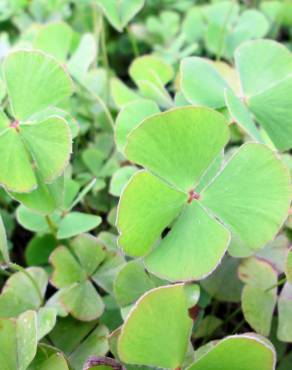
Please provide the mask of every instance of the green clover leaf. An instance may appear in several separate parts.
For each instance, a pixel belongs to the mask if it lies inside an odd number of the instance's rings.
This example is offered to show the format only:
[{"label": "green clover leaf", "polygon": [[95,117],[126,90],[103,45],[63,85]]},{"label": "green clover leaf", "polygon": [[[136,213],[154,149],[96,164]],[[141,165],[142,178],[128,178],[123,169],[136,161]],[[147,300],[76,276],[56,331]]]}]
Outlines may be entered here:
[{"label": "green clover leaf", "polygon": [[19,223],[28,230],[39,233],[53,233],[59,239],[66,239],[71,238],[79,234],[84,233],[96,228],[101,222],[101,218],[100,216],[77,212],[66,212],[56,211],[51,216],[51,222],[49,225],[45,216],[34,212],[22,205],[17,208],[17,212],[16,216]]},{"label": "green clover leaf", "polygon": [[28,370],[69,370],[69,367],[67,362],[64,356],[55,348],[51,346],[44,344],[40,344],[38,347],[36,355],[34,359],[28,368]]},{"label": "green clover leaf", "polygon": [[292,112],[289,100],[292,88],[292,59],[291,52],[281,44],[271,40],[247,41],[237,48],[234,55],[235,61],[235,66],[239,76],[242,96],[235,96],[230,85],[214,67],[209,61],[197,57],[187,58],[181,62],[181,88],[187,100],[193,104],[202,104],[216,109],[227,106],[232,119],[236,122],[253,138],[257,141],[263,141],[255,125],[254,120],[260,124],[267,133],[274,144],[280,150],[289,150],[292,146],[292,127],[291,122]]},{"label": "green clover leaf", "polygon": [[158,105],[168,108],[168,107],[172,106],[172,100],[165,86],[169,82],[173,79],[174,75],[174,71],[172,66],[167,62],[163,59],[154,55],[145,55],[135,59],[130,66],[129,71],[130,76],[137,86],[141,95],[149,99],[156,101]]},{"label": "green clover leaf", "polygon": [[99,6],[110,23],[115,29],[121,32],[135,15],[141,10],[144,5],[145,0],[95,0],[95,3]]},{"label": "green clover leaf", "polygon": [[29,120],[35,114],[51,106],[56,106],[60,103],[69,98],[72,93],[72,83],[69,76],[61,65],[57,63],[55,59],[38,51],[31,51],[19,50],[9,54],[4,61],[3,66],[3,73],[10,101],[11,109],[15,120],[22,121]]},{"label": "green clover leaf", "polygon": [[150,100],[144,99],[138,99],[125,105],[120,111],[117,117],[116,122],[116,129],[115,134],[116,144],[119,151],[123,152],[127,140],[127,136],[142,120],[155,113],[159,113],[159,109],[156,103]]},{"label": "green clover leaf", "polygon": [[1,328],[0,335],[0,345],[1,349],[0,354],[0,362],[3,370],[26,370],[29,365],[35,357],[37,349],[37,320],[36,313],[32,311],[27,311],[15,319],[10,319],[0,318],[0,324]]},{"label": "green clover leaf", "polygon": [[[133,176],[122,193],[118,209],[117,226],[120,232],[119,245],[129,256],[143,256],[147,268],[151,273],[171,281],[202,279],[214,270],[224,255],[232,237],[232,248],[239,254],[247,251],[251,255],[275,236],[287,216],[291,197],[289,172],[271,150],[262,144],[248,143],[244,145],[225,163],[218,173],[213,169],[219,167],[214,165],[229,139],[229,132],[227,122],[221,114],[206,108],[183,107],[149,117],[130,133],[125,150],[126,158],[146,168]],[[166,228],[171,228],[165,237],[161,238]],[[202,188],[200,180],[205,184]],[[258,231],[254,235],[254,227]]]},{"label": "green clover leaf", "polygon": [[51,280],[52,284],[60,290],[49,300],[49,306],[60,308],[60,303],[62,308],[60,312],[64,314],[69,313],[74,317],[83,321],[90,321],[100,317],[104,309],[104,304],[102,299],[96,289],[95,285],[99,286],[107,292],[112,293],[112,286],[115,276],[124,264],[124,259],[119,253],[105,249],[99,240],[89,234],[81,234],[70,242],[70,248],[62,246],[54,250],[50,257],[50,261],[54,268]]},{"label": "green clover leaf", "polygon": [[15,273],[8,278],[2,290],[0,297],[0,316],[3,318],[7,318],[16,317],[30,310],[36,311],[37,319],[37,340],[41,339],[52,330],[56,322],[56,318],[57,312],[55,308],[47,307],[43,306],[44,302],[44,299],[48,283],[48,277],[46,273],[42,268],[36,267],[31,267]]},{"label": "green clover leaf", "polygon": [[[31,267],[26,269],[25,268],[25,273],[21,271],[13,274],[7,280],[2,290],[0,297],[0,317],[15,317],[28,310],[38,310],[42,306],[48,282],[48,277],[46,272],[42,268],[36,267]],[[36,284],[32,284],[34,280]]]},{"label": "green clover leaf", "polygon": [[220,57],[222,56],[226,59],[231,59],[234,51],[238,46],[244,42],[252,39],[263,38],[268,33],[270,25],[266,16],[261,12],[255,9],[245,9],[240,13],[241,10],[237,2],[223,1],[214,3],[198,5],[193,7],[187,12],[186,17],[183,23],[183,31],[189,42],[200,41],[204,41],[205,46],[210,53]]},{"label": "green clover leaf", "polygon": [[147,272],[141,261],[137,260],[133,260],[124,265],[122,269],[118,273],[114,282],[114,293],[117,303],[122,307],[128,306],[132,304],[142,295],[148,291],[163,284],[160,280],[149,274]]},{"label": "green clover leaf", "polygon": [[27,193],[37,188],[40,181],[47,184],[52,182],[61,175],[69,160],[72,149],[72,142],[70,129],[64,118],[55,115],[44,117],[40,120],[33,118],[37,113],[68,99],[72,92],[71,80],[63,68],[52,58],[36,51],[17,51],[8,55],[3,64],[3,74],[7,89],[13,119],[10,123],[7,117],[1,112],[0,137],[1,156],[0,173],[0,182],[7,190],[19,193]]},{"label": "green clover leaf", "polygon": [[192,326],[192,320],[188,314],[188,309],[196,304],[199,295],[197,286],[186,286],[182,284],[160,287],[152,290],[146,293],[139,299],[131,310],[122,328],[118,343],[118,353],[121,360],[128,364],[145,365],[174,369],[182,365],[188,347]]},{"label": "green clover leaf", "polygon": [[50,257],[50,261],[54,268],[51,280],[53,284],[56,288],[61,289],[57,294],[59,293],[62,304],[68,312],[80,320],[88,321],[96,319],[102,314],[104,307],[103,301],[92,283],[91,278],[93,274],[104,260],[106,256],[104,249],[97,239],[87,234],[82,234],[74,239],[70,244],[71,252],[68,248],[61,246],[54,250]]},{"label": "green clover leaf", "polygon": [[291,301],[292,288],[289,281],[285,283],[279,295],[277,295],[277,287],[282,283],[278,278],[283,272],[285,266],[285,260],[288,261],[290,257],[288,251],[287,240],[282,237],[278,237],[274,242],[264,248],[257,256],[246,259],[241,262],[238,271],[239,278],[245,283],[242,293],[242,309],[245,319],[254,330],[258,333],[267,336],[270,334],[274,310],[277,304],[278,310],[277,335],[278,340],[285,342],[289,342],[292,340],[290,323],[292,318]]},{"label": "green clover leaf", "polygon": [[277,272],[269,262],[252,256],[251,258],[244,260],[241,264],[238,271],[240,279],[245,283],[242,293],[242,309],[245,318],[252,328],[258,333],[267,336],[270,334],[273,314],[277,300],[277,291],[276,287],[277,283]]},{"label": "green clover leaf", "polygon": [[51,22],[40,27],[33,41],[34,48],[44,51],[44,52],[53,56],[57,59],[63,62],[65,61],[70,49],[71,44],[73,35],[73,32],[70,26],[66,23],[61,21]]},{"label": "green clover leaf", "polygon": [[243,285],[238,276],[238,268],[240,260],[232,257],[228,255],[226,255],[214,272],[201,282],[202,288],[212,297],[221,302],[240,302],[241,298],[241,294]]},{"label": "green clover leaf", "polygon": [[200,348],[197,355],[195,363],[188,368],[188,370],[218,370],[222,369],[227,370],[275,370],[276,358],[275,351],[271,343],[265,339],[252,334],[246,334],[244,335],[231,336],[217,342],[208,344],[205,349],[205,347]]},{"label": "green clover leaf", "polygon": [[106,326],[99,324],[96,320],[84,322],[76,320],[71,316],[64,318],[59,318],[57,323],[50,335],[50,341],[67,356],[67,357],[72,369],[82,369],[87,359],[91,356],[104,356],[108,351],[108,338],[109,332]]}]

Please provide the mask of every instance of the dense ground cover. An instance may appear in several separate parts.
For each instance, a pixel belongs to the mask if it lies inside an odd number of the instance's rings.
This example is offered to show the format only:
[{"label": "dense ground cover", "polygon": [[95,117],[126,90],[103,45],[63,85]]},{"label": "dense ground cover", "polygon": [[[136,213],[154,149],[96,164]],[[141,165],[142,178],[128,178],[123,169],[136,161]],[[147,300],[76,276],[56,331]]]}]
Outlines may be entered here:
[{"label": "dense ground cover", "polygon": [[292,6],[290,1],[107,0],[3,0],[0,4],[0,102],[0,370],[176,369],[205,370],[289,370],[292,366],[292,267],[291,234],[292,62],[291,50]]}]

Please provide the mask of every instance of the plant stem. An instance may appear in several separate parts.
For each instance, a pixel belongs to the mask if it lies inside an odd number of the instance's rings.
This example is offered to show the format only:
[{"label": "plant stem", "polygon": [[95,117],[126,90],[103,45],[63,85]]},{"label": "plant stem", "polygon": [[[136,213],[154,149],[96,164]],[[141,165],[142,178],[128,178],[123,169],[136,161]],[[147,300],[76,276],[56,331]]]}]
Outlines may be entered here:
[{"label": "plant stem", "polygon": [[217,51],[216,60],[217,61],[219,61],[221,58],[222,53],[224,45],[224,40],[228,23],[229,19],[232,14],[232,11],[235,4],[234,0],[231,3],[230,9],[229,10],[224,21],[224,26],[220,35],[219,46]]},{"label": "plant stem", "polygon": [[96,182],[96,178],[94,178],[87,184],[77,196],[67,211],[71,211],[84,197],[88,192],[92,189]]},{"label": "plant stem", "polygon": [[286,276],[284,277],[277,282],[277,283],[270,287],[265,290],[267,292],[268,292],[273,289],[281,286],[285,283],[286,283],[287,279]]},{"label": "plant stem", "polygon": [[232,333],[232,335],[238,332],[239,329],[244,325],[245,321],[245,319],[243,319],[235,328]]},{"label": "plant stem", "polygon": [[139,57],[140,54],[137,42],[135,37],[129,26],[127,26],[127,31],[132,48],[134,56],[135,56],[135,58]]},{"label": "plant stem", "polygon": [[282,7],[279,13],[278,14],[276,19],[274,23],[274,27],[273,32],[272,32],[270,37],[277,40],[279,32],[281,28],[282,24],[285,14],[285,10],[286,6],[289,2],[291,0],[284,0],[282,6]]},{"label": "plant stem", "polygon": [[235,310],[224,320],[223,325],[226,325],[231,320],[239,313],[241,312],[241,308],[240,306]]},{"label": "plant stem", "polygon": [[0,275],[6,276],[8,277],[12,276],[10,275],[12,274],[7,271],[2,267],[0,269]]},{"label": "plant stem", "polygon": [[103,100],[103,99],[93,92],[89,91],[89,92],[91,95],[98,103],[101,107],[106,116],[109,123],[113,130],[115,129],[115,123],[112,115],[106,104]]},{"label": "plant stem", "polygon": [[26,269],[19,265],[15,263],[9,263],[9,268],[15,271],[23,273],[31,282],[35,289],[39,297],[42,306],[44,303],[44,301],[43,296],[37,283],[34,279],[26,270]]},{"label": "plant stem", "polygon": [[45,218],[51,232],[56,239],[57,230],[56,226],[53,221],[49,215],[46,215]]},{"label": "plant stem", "polygon": [[110,71],[108,56],[106,44],[106,40],[105,23],[103,17],[101,17],[101,28],[100,35],[101,51],[102,55],[103,65],[106,71],[106,76],[107,80],[106,87],[106,97],[105,106],[108,102],[109,96],[109,91],[110,87],[109,83]]},{"label": "plant stem", "polygon": [[[216,316],[216,313],[219,306],[219,302],[216,300],[214,300],[212,307],[212,309],[210,313],[210,316]],[[207,343],[209,341],[210,335],[206,335],[203,340],[203,345]],[[206,328],[207,333],[208,332],[210,327],[210,323],[209,323]]]},{"label": "plant stem", "polygon": [[261,0],[254,0],[254,6],[255,8],[259,8],[261,3]]},{"label": "plant stem", "polygon": [[[96,40],[98,40],[101,33],[102,23],[102,16],[99,11],[96,3],[93,2],[92,5],[92,11],[93,29],[93,33],[94,35]],[[97,59],[98,51],[95,57],[94,64],[95,65],[97,65]],[[98,45],[97,46],[97,52],[98,50]],[[96,43],[98,44],[98,42]]]}]

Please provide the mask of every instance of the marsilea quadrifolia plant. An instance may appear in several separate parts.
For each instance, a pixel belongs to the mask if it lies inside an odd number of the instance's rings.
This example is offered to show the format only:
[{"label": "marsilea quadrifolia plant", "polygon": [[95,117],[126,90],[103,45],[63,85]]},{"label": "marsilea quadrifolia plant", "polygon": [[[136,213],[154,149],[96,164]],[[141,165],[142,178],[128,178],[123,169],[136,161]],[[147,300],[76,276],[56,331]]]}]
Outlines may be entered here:
[{"label": "marsilea quadrifolia plant", "polygon": [[9,103],[9,117],[2,111],[1,116],[1,155],[0,182],[8,191],[19,193],[29,193],[38,188],[39,183],[43,184],[51,183],[60,176],[69,160],[72,149],[72,137],[68,123],[61,116],[50,114],[50,110],[45,111],[49,108],[54,107],[68,99],[72,93],[72,83],[70,78],[62,67],[58,65],[54,59],[39,52],[25,51],[17,51],[10,54],[3,64],[3,77],[6,84]]},{"label": "marsilea quadrifolia plant", "polygon": [[236,122],[254,139],[261,142],[265,141],[264,134],[259,131],[255,124],[255,120],[263,129],[278,150],[289,150],[292,146],[291,108],[290,99],[292,88],[292,59],[291,52],[281,44],[271,40],[258,40],[244,43],[236,49],[234,56],[235,70],[225,71],[225,76],[217,70],[210,60],[194,57],[183,60],[181,64],[181,88],[184,95],[190,103],[204,105],[217,109],[227,107],[231,117]]},{"label": "marsilea quadrifolia plant", "polygon": [[207,108],[195,107],[181,107],[149,117],[130,133],[125,150],[126,157],[133,162],[146,168],[133,176],[122,193],[118,211],[117,225],[120,232],[118,243],[127,255],[144,258],[146,268],[152,273],[170,281],[186,281],[199,280],[210,274],[217,266],[228,248],[235,255],[250,255],[262,247],[275,236],[287,216],[291,197],[290,178],[288,171],[274,152],[263,144],[253,142],[247,143],[233,153],[228,159],[224,159],[223,150],[229,139],[228,122],[223,115]]},{"label": "marsilea quadrifolia plant", "polygon": [[257,7],[248,7],[236,1],[180,1],[126,0],[60,1],[3,1],[0,10],[0,57],[1,61],[0,92],[0,370],[157,370],[289,370],[292,366],[292,264],[290,203],[291,199],[292,95],[291,19],[288,2],[263,0]]},{"label": "marsilea quadrifolia plant", "polygon": [[[291,128],[291,107],[287,103],[291,70],[291,53],[274,42],[259,41],[242,45],[236,53],[236,65],[240,67],[243,88],[247,95],[236,97],[230,86],[209,62],[195,58],[187,59],[182,66],[182,91],[191,103],[209,106],[221,110],[227,105],[231,119],[248,132],[252,139],[224,157],[224,147],[228,144],[230,137],[228,113],[224,115],[209,108],[187,106],[157,113],[157,108],[146,101],[129,103],[121,112],[117,124],[117,142],[127,159],[137,165],[144,167],[133,175],[122,192],[117,213],[117,226],[120,234],[118,244],[128,256],[142,258],[147,271],[160,278],[171,282],[201,280],[213,272],[227,251],[231,256],[242,257],[252,256],[275,237],[287,217],[291,198],[291,187],[289,171],[281,161],[280,153],[264,144],[268,134],[278,148],[287,150],[290,136],[286,134]],[[127,363],[157,366],[167,368],[180,368],[184,366],[188,344],[177,337],[183,332],[183,319],[179,328],[173,323],[179,316],[174,307],[178,299],[165,299],[167,289],[174,292],[175,286],[154,289],[138,300],[127,317],[118,341],[118,352],[121,359]],[[248,343],[254,351],[250,356],[261,355],[252,344],[261,347],[268,344],[254,335],[230,337],[198,354],[191,369],[255,369],[274,368],[273,349],[266,364],[249,356]],[[268,336],[274,307],[278,272],[273,279],[260,278],[263,284],[256,283],[257,289],[243,292],[243,311],[247,320],[257,332]],[[290,317],[285,306],[279,304],[281,322],[278,333],[280,340],[289,340],[285,322]],[[240,348],[244,353],[246,344],[246,356],[233,357],[231,353]],[[136,111],[143,121],[139,124],[130,113]],[[256,70],[249,65],[255,58],[260,65]],[[254,120],[260,123],[263,129],[259,132]],[[248,272],[238,274],[247,281]],[[284,100],[279,97],[277,87],[285,96]],[[155,297],[160,295],[159,303],[154,303]],[[188,338],[186,328],[184,339]],[[167,330],[167,338],[162,337]],[[280,69],[279,62],[285,67]]]}]

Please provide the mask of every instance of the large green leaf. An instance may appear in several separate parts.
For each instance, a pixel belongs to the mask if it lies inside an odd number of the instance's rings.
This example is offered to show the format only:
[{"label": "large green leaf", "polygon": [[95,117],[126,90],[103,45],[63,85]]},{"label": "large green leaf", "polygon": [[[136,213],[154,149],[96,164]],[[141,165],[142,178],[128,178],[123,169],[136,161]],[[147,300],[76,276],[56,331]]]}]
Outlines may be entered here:
[{"label": "large green leaf", "polygon": [[37,182],[29,156],[19,134],[16,130],[8,128],[0,134],[0,153],[1,157],[0,168],[0,183],[9,190],[19,192],[27,192],[33,190],[37,186]]},{"label": "large green leaf", "polygon": [[[202,195],[202,203],[218,216],[220,220],[224,222],[231,231],[234,237],[240,244],[244,245],[252,251],[260,248],[275,236],[287,216],[291,198],[290,177],[287,169],[269,148],[261,144],[248,143],[241,147],[226,164],[222,171],[204,191]],[[253,230],[257,230],[256,234]]]},{"label": "large green leaf", "polygon": [[91,321],[101,316],[103,312],[104,308],[104,304],[102,299],[91,282],[89,280],[80,283],[76,283],[60,292],[61,292],[60,300],[62,304],[69,313],[74,317],[79,320],[84,321]]},{"label": "large green leaf", "polygon": [[122,328],[118,343],[118,348],[119,356],[123,362],[130,364],[144,365],[167,368],[176,368],[182,365],[188,346],[192,325],[192,321],[188,314],[188,300],[185,286],[181,284],[156,288],[141,297],[130,312]]},{"label": "large green leaf", "polygon": [[270,334],[273,314],[277,299],[277,291],[276,287],[277,283],[277,273],[273,266],[266,261],[255,258],[250,258],[243,261],[239,268],[239,276],[241,280],[247,283],[244,287],[242,294],[242,306],[244,317],[251,327],[258,333],[267,336]]},{"label": "large green leaf", "polygon": [[36,313],[32,311],[27,311],[16,319],[8,319],[0,318],[0,349],[0,356],[1,370],[26,370],[36,354],[37,348],[37,322]]},{"label": "large green leaf", "polygon": [[116,141],[117,147],[121,152],[124,149],[127,139],[128,134],[136,127],[147,117],[156,113],[159,113],[159,109],[156,103],[150,100],[143,99],[139,99],[129,103],[121,109],[116,121]]},{"label": "large green leaf", "polygon": [[279,82],[274,84],[261,93],[251,96],[248,101],[248,105],[258,121],[264,128],[275,145],[281,150],[286,150],[292,147],[292,128],[291,121],[292,111],[289,98],[291,96],[292,88],[292,67],[291,70],[291,76]]},{"label": "large green leaf", "polygon": [[211,108],[220,108],[225,105],[224,98],[224,89],[228,87],[227,83],[215,68],[210,61],[196,57],[191,57],[183,60],[181,64],[181,89],[188,101],[195,105],[205,105]]},{"label": "large green leaf", "polygon": [[121,108],[127,104],[136,100],[140,98],[140,97],[135,91],[131,89],[123,82],[119,79],[115,77],[113,77],[110,81],[110,85],[112,97],[116,105],[120,108]]},{"label": "large green leaf", "polygon": [[142,95],[148,98],[157,102],[161,106],[165,108],[172,106],[172,101],[171,97],[165,87],[166,84],[172,79],[174,75],[174,71],[171,65],[161,58],[153,55],[144,55],[134,60],[129,69],[129,73],[131,77],[135,82],[139,89]]},{"label": "large green leaf", "polygon": [[[62,355],[58,353],[57,354],[53,354],[48,357],[43,361],[39,365],[38,363],[37,368],[35,368],[35,370],[69,370],[68,364],[63,355]],[[34,370],[34,369],[33,367],[32,370]]]},{"label": "large green leaf", "polygon": [[[208,275],[215,269],[225,253],[230,240],[230,234],[227,229],[204,210],[199,203],[192,202],[191,204],[187,205],[180,216],[175,222],[171,230],[163,240],[158,245],[151,254],[146,257],[145,262],[147,269],[156,275],[162,278],[173,281],[188,280],[196,280],[201,279]],[[208,248],[210,244],[213,248]]]},{"label": "large green leaf", "polygon": [[117,226],[121,234],[118,240],[119,245],[128,255],[137,256],[145,255],[159,238],[164,229],[172,222],[182,209],[183,205],[187,200],[187,195],[181,192],[176,190],[146,171],[140,171],[133,176],[124,190],[121,199],[118,210],[118,217]]},{"label": "large green leaf", "polygon": [[[291,195],[289,172],[271,150],[261,144],[247,144],[237,151],[221,170],[222,150],[228,139],[228,130],[226,122],[221,115],[206,108],[187,107],[173,110],[152,116],[143,121],[129,136],[125,151],[128,158],[154,172],[155,176],[147,171],[142,171],[134,175],[125,188],[121,196],[117,218],[117,225],[120,233],[119,244],[126,253],[132,256],[145,256],[146,267],[157,276],[173,281],[202,279],[215,269],[222,258],[229,243],[229,231],[232,236],[231,253],[250,255],[261,247],[275,236],[287,216]],[[172,186],[167,185],[163,180],[167,180]],[[267,183],[263,191],[262,183]],[[253,233],[257,224],[257,234]]]},{"label": "large green leaf", "polygon": [[152,276],[148,274],[145,270],[145,268],[141,262],[136,260],[134,260],[127,263],[119,272],[115,280],[114,285],[114,294],[117,301],[119,305],[123,307],[129,305],[133,303],[143,294],[152,289],[156,287],[156,283]]},{"label": "large green leaf", "polygon": [[64,318],[58,318],[56,325],[52,331],[49,335],[50,340],[52,343],[54,345],[67,355],[74,351],[78,346],[89,334],[96,327],[97,321],[85,322],[79,321],[75,319],[71,316],[68,316]]},{"label": "large green leaf", "polygon": [[[19,224],[28,230],[39,233],[45,233],[43,232],[49,233],[50,229],[46,219],[44,216],[34,212],[22,205],[21,205],[17,208],[16,213],[16,218]],[[54,224],[58,224],[60,220],[60,216],[55,213],[51,215],[51,220]]]},{"label": "large green leaf", "polygon": [[65,61],[70,48],[72,38],[73,34],[72,30],[67,23],[60,22],[52,22],[45,25],[41,27],[36,36],[33,43],[34,47],[47,53],[53,56],[59,60],[64,62]]},{"label": "large green leaf", "polygon": [[97,239],[89,235],[81,234],[70,243],[70,248],[62,247],[57,248],[50,256],[50,261],[54,268],[52,276],[52,284],[61,290],[55,294],[54,298],[51,302],[50,306],[57,307],[61,305],[65,311],[69,313],[76,318],[83,321],[89,321],[98,318],[102,313],[104,309],[104,304],[99,294],[90,280],[92,274],[96,272],[100,264],[105,260],[106,252]]},{"label": "large green leaf", "polygon": [[51,183],[62,173],[69,160],[72,148],[71,134],[68,125],[64,119],[56,117],[51,117],[41,122],[33,122],[17,125],[16,128],[12,125],[0,134],[0,150],[2,159],[0,166],[0,183],[5,186],[8,190],[20,193],[31,191],[37,187],[39,179],[46,183]]},{"label": "large green leaf", "polygon": [[[279,149],[284,150],[288,149],[292,146],[291,133],[292,133],[291,122],[292,109],[288,98],[291,94],[292,88],[292,57],[290,51],[280,44],[270,40],[259,40],[245,43],[236,50],[235,57],[235,61],[239,74],[244,95],[248,106],[254,114],[257,120],[264,128],[272,140]],[[256,60],[256,63],[250,63]]]},{"label": "large green leaf", "polygon": [[240,302],[241,298],[241,294],[243,285],[239,279],[237,275],[238,266],[241,260],[230,257],[227,254],[215,271],[206,279],[201,282],[202,287],[206,290],[209,295],[215,298],[219,301],[228,302]]},{"label": "large green leaf", "polygon": [[71,212],[66,215],[61,221],[59,225],[59,229],[57,235],[58,239],[66,239],[77,235],[84,232],[87,232],[97,227],[101,222],[101,217],[99,216],[84,213],[76,212]]},{"label": "large green leaf", "polygon": [[[203,105],[219,109],[227,106],[232,118],[254,138],[259,141],[263,140],[257,131],[252,118],[264,128],[272,141],[280,150],[286,150],[292,147],[291,123],[292,109],[289,100],[292,89],[292,59],[291,52],[282,45],[272,40],[258,40],[242,43],[235,51],[235,64],[241,83],[241,90],[234,88],[238,76],[233,76],[232,81],[222,72],[217,63],[212,65],[210,61],[195,57],[184,59],[181,64],[181,91],[187,100],[193,104]],[[240,42],[247,38],[251,38],[264,31],[266,20],[254,10],[248,10],[247,13],[251,13],[253,17],[260,17],[261,21],[257,23],[258,29],[248,26],[249,18],[244,13],[239,21],[237,31],[228,34],[225,42],[222,35],[225,31],[220,24],[210,23],[208,27],[209,33],[207,39],[214,38],[215,45],[226,42],[229,49],[234,49],[236,43]],[[224,89],[228,89],[229,85],[239,97],[229,90],[224,103]],[[249,28],[249,32],[241,30],[240,22],[245,27]]]},{"label": "large green leaf", "polygon": [[140,11],[144,4],[145,0],[94,0],[100,7],[104,13],[108,20],[114,28],[121,32],[123,29],[136,14]]},{"label": "large green leaf", "polygon": [[72,83],[69,76],[63,67],[57,63],[54,59],[38,51],[22,51],[16,51],[8,55],[5,60],[3,66],[3,75],[6,83],[12,111],[15,119],[20,120],[25,120],[34,114],[52,105],[57,105],[68,98],[72,93]]},{"label": "large green leaf", "polygon": [[185,107],[171,110],[164,113],[155,115],[144,120],[142,124],[132,131],[128,137],[128,142],[126,146],[125,151],[127,158],[145,167],[183,191],[189,191],[198,184],[200,178],[212,162],[224,147],[229,138],[227,122],[222,115],[214,111],[204,108]]},{"label": "large green leaf", "polygon": [[267,19],[264,14],[259,11],[255,9],[247,9],[241,14],[236,25],[232,31],[227,35],[226,40],[226,53],[228,58],[232,58],[234,52],[237,47],[242,43],[251,39],[262,38],[268,33],[269,29],[269,23]]},{"label": "large green leaf", "polygon": [[57,311],[55,308],[49,307],[41,307],[37,313],[38,329],[38,340],[39,340],[45,337],[54,327],[56,323],[57,315]]},{"label": "large green leaf", "polygon": [[70,285],[76,282],[84,281],[86,279],[86,275],[81,266],[76,259],[69,250],[68,248],[61,246],[54,250],[50,257],[50,261],[54,268],[54,271],[51,280],[54,285],[58,288],[62,288],[66,286]]},{"label": "large green leaf", "polygon": [[153,55],[145,55],[134,60],[129,69],[129,73],[131,77],[136,83],[139,87],[139,81],[148,81],[155,85],[159,87],[164,85],[168,83],[172,79],[174,75],[174,71],[170,64],[164,61],[163,59]]},{"label": "large green leaf", "polygon": [[36,123],[28,123],[21,125],[20,133],[28,149],[37,169],[42,181],[50,183],[62,173],[68,163],[72,149],[71,134],[67,123],[63,118],[55,117],[51,117],[43,121]]},{"label": "large green leaf", "polygon": [[[72,318],[69,315],[66,319],[59,318],[54,330],[50,334],[50,339],[54,345],[66,354],[70,363],[72,370],[82,370],[86,361],[91,356],[104,356],[108,351],[108,337],[109,333],[107,328],[103,325],[97,325],[97,321],[86,322],[82,322]],[[49,370],[55,370],[54,368]]]},{"label": "large green leaf", "polygon": [[267,341],[251,334],[247,335],[230,336],[218,342],[211,346],[197,359],[193,365],[188,368],[190,370],[257,370],[274,370],[275,368],[276,359],[275,352],[271,344]]},{"label": "large green leaf", "polygon": [[71,353],[69,357],[69,361],[72,366],[73,370],[81,370],[87,359],[91,356],[103,356],[109,351],[108,344],[108,339],[109,333],[107,327],[103,325],[99,325],[96,329],[92,331],[78,347]]},{"label": "large green leaf", "polygon": [[23,272],[17,272],[8,278],[2,290],[0,297],[0,317],[16,317],[20,314],[28,310],[37,310],[42,304],[42,297],[44,297],[48,282],[48,277],[46,273],[42,268],[36,267],[26,268],[26,274]]},{"label": "large green leaf", "polygon": [[50,234],[43,234],[45,235],[38,236],[38,235],[32,238],[27,245],[25,251],[25,260],[28,266],[44,266],[48,265],[49,257],[53,250],[57,247],[58,243],[54,236]]},{"label": "large green leaf", "polygon": [[[244,43],[235,51],[235,61],[237,69],[239,73],[243,91],[247,98],[263,92],[274,85],[274,84],[283,80],[291,75],[292,67],[292,59],[291,52],[281,44],[271,40],[258,40]],[[256,60],[256,64],[252,62]]]},{"label": "large green leaf", "polygon": [[125,186],[133,175],[139,170],[136,166],[123,166],[116,171],[111,178],[110,183],[109,193],[115,196],[120,196]]},{"label": "large green leaf", "polygon": [[96,56],[97,50],[97,46],[95,38],[92,33],[85,33],[82,37],[78,46],[74,53],[71,57],[68,63],[68,69],[71,75],[77,80],[81,83],[84,83],[86,77],[90,66],[94,61]]}]

